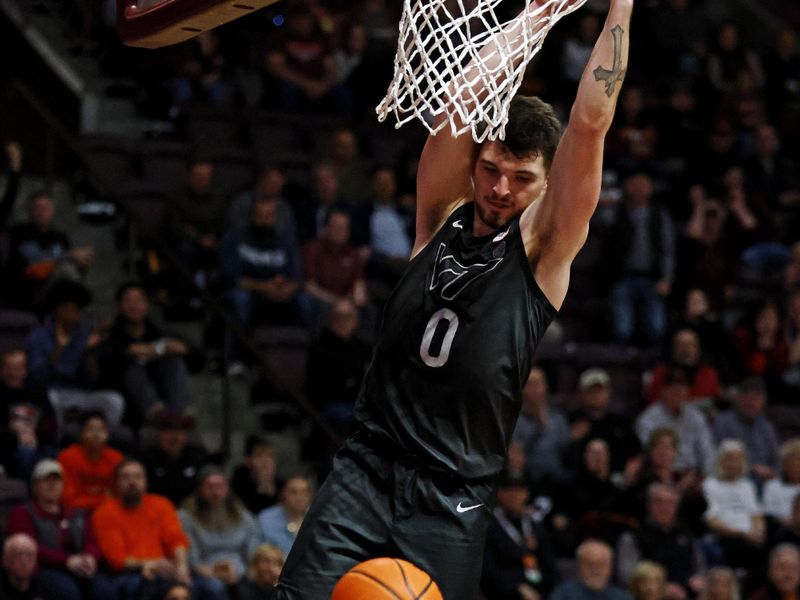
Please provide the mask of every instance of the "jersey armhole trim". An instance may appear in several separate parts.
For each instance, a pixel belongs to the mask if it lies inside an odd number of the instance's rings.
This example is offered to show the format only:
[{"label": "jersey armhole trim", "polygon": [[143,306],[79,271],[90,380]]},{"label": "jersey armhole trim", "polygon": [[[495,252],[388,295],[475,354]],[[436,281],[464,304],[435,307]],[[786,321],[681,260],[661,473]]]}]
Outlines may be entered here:
[{"label": "jersey armhole trim", "polygon": [[519,243],[515,244],[518,257],[524,265],[530,285],[535,295],[543,304],[551,319],[554,319],[559,312],[543,292],[536,279],[533,270],[533,266],[529,260],[526,252],[524,243],[519,225],[519,219],[516,220],[516,233],[518,237]]}]

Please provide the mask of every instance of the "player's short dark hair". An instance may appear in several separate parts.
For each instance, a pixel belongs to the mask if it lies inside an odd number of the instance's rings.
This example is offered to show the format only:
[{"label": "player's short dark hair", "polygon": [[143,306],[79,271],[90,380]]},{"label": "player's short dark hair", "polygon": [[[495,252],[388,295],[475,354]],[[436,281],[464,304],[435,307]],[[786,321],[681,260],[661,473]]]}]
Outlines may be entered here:
[{"label": "player's short dark hair", "polygon": [[552,106],[537,97],[517,95],[512,100],[510,105],[503,143],[513,155],[519,158],[525,158],[543,156],[545,168],[549,170],[560,139],[562,124],[556,116]]}]

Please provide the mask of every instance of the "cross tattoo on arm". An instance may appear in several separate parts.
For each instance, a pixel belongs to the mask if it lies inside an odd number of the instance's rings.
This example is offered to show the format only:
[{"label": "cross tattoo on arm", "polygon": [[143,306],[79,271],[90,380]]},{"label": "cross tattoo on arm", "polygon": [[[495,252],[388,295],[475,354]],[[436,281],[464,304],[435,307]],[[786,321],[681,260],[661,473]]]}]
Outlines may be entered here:
[{"label": "cross tattoo on arm", "polygon": [[607,69],[599,66],[593,71],[596,81],[605,81],[605,93],[610,99],[615,92],[616,84],[624,79],[626,71],[622,64],[622,38],[624,31],[620,25],[616,25],[611,31],[614,39],[614,54],[613,63],[611,69]]}]

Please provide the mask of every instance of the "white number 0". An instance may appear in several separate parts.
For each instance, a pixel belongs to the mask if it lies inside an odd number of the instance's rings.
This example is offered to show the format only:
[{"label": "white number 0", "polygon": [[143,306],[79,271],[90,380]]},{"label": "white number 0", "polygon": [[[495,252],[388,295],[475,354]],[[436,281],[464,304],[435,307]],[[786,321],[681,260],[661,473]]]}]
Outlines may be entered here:
[{"label": "white number 0", "polygon": [[[420,355],[423,361],[427,366],[435,368],[443,366],[448,361],[451,346],[459,324],[458,316],[451,310],[447,308],[442,308],[435,312],[430,318],[423,336],[420,348]],[[443,337],[438,355],[433,357],[430,353],[431,345],[439,322],[447,319],[448,327]]]}]

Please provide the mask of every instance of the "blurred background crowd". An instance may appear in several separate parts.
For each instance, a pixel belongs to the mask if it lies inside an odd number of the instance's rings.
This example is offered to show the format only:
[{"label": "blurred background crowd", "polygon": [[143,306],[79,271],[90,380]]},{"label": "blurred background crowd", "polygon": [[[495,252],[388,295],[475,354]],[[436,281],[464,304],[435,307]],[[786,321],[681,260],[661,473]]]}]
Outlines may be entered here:
[{"label": "blurred background crowd", "polygon": [[[416,163],[427,133],[420,125],[378,124],[373,111],[391,77],[400,1],[288,0],[172,48],[150,51],[122,47],[113,33],[114,2],[97,0],[1,2],[3,183],[0,214],[0,532],[4,541],[0,598],[113,598],[266,598],[335,448],[352,428],[352,410],[380,323],[381,307],[401,275],[413,241]],[[545,339],[523,392],[523,406],[488,536],[482,588],[486,600],[611,598],[735,600],[800,598],[800,298],[800,14],[791,1],[639,0],[634,15],[630,66],[606,148],[603,190],[586,245],[573,266],[571,292]],[[554,29],[527,71],[521,91],[551,102],[564,120],[604,17],[605,0],[592,0]],[[516,14],[522,2],[506,0],[500,17]]]}]

